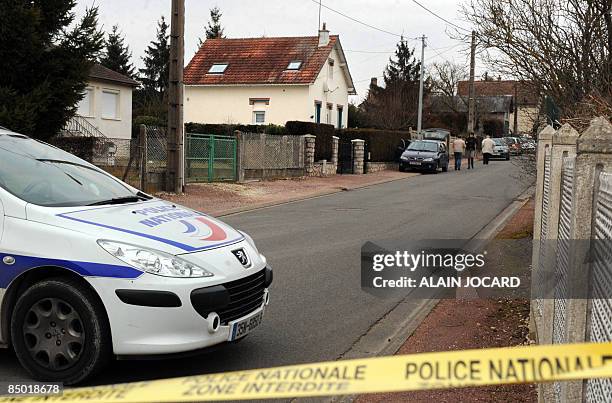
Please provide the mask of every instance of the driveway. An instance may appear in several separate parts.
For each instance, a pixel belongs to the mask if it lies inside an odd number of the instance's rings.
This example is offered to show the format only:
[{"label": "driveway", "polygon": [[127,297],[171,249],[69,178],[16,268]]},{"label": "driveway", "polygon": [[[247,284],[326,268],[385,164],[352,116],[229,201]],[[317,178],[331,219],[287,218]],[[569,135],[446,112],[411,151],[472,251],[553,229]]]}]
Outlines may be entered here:
[{"label": "driveway", "polygon": [[[94,382],[100,384],[152,379],[336,359],[344,353],[375,323],[402,300],[401,296],[377,298],[360,290],[360,248],[363,243],[399,239],[471,238],[488,223],[529,185],[519,177],[518,168],[504,160],[485,167],[479,164],[476,170],[424,175],[359,189],[242,213],[223,218],[226,222],[251,234],[275,271],[275,278],[271,290],[271,302],[262,326],[242,342],[191,358],[151,361],[118,361]],[[4,381],[28,379],[11,352],[1,351],[0,356],[0,378]]]}]

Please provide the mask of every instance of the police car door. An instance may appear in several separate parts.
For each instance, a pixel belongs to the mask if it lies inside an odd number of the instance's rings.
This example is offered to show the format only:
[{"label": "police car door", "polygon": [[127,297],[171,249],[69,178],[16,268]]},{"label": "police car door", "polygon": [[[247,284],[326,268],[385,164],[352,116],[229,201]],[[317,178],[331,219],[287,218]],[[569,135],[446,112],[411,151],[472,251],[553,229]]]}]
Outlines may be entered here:
[{"label": "police car door", "polygon": [[[3,204],[2,199],[2,195],[0,192],[0,255],[3,249],[3,234],[5,217],[5,213]],[[1,308],[3,299],[5,292],[5,290],[0,283],[0,315],[1,313]],[[2,346],[4,342],[2,336],[2,328],[0,323],[0,346]],[[2,270],[2,265],[4,264],[0,260],[0,270]]]}]

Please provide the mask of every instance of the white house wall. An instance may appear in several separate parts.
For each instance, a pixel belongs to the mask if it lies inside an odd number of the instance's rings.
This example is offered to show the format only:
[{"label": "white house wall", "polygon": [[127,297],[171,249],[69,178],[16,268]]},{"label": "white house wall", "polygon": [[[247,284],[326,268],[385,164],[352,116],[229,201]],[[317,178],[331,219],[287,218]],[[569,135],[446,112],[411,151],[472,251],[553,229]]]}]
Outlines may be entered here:
[{"label": "white house wall", "polygon": [[[326,123],[326,112],[327,104],[332,104],[332,118],[330,123],[338,128],[338,106],[342,107],[343,111],[342,116],[342,127],[346,129],[348,121],[348,83],[344,69],[341,65],[341,58],[335,46],[330,54],[330,58],[334,59],[334,65],[333,80],[329,76],[328,63],[323,67],[313,85],[311,85],[309,90],[310,104],[313,115],[315,112],[315,102],[321,102],[321,123]],[[325,83],[327,82],[328,91],[325,91]]]},{"label": "white house wall", "polygon": [[[108,138],[121,138],[130,139],[132,127],[132,87],[114,84],[101,81],[95,81],[91,80],[87,86],[93,90],[93,97],[91,100],[90,113],[86,113],[80,108],[79,113],[85,118]],[[116,119],[106,118],[102,118],[102,98],[104,90],[119,93],[119,98],[118,115]]]},{"label": "white house wall", "polygon": [[[272,124],[283,125],[290,120],[309,121],[314,110],[308,107],[308,85],[295,86],[283,85],[237,86],[185,86],[184,118],[185,122],[225,124],[253,124],[253,111],[260,110],[266,111],[265,124]],[[269,100],[269,102],[262,101],[251,103],[250,99]]]}]

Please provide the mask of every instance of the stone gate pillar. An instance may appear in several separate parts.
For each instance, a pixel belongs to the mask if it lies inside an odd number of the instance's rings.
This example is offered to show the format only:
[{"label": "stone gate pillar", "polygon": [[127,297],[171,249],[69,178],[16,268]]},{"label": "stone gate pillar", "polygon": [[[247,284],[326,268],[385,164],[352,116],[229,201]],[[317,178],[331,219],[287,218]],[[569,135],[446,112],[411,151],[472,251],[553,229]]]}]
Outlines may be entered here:
[{"label": "stone gate pillar", "polygon": [[335,136],[332,136],[332,151],[330,163],[334,166],[334,172],[337,168],[338,162],[339,140],[339,137]]},{"label": "stone gate pillar", "polygon": [[352,149],[353,161],[353,174],[364,174],[364,158],[365,140],[356,139],[351,141],[353,150]]},{"label": "stone gate pillar", "polygon": [[315,148],[316,136],[309,134],[303,136],[305,145],[304,150],[305,156],[304,154],[305,174],[307,176],[311,176],[314,174],[314,170]]}]

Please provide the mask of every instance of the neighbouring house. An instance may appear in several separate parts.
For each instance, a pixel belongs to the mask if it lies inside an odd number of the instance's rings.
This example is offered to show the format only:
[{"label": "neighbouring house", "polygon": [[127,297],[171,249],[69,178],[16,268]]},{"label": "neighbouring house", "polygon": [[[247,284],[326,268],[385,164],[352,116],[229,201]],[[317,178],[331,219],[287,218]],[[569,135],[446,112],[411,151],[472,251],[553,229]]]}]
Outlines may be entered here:
[{"label": "neighbouring house", "polygon": [[[540,117],[540,100],[538,94],[533,91],[529,83],[515,80],[484,80],[475,82],[475,87],[476,103],[480,99],[483,104],[485,110],[489,108],[494,115],[493,117],[503,121],[506,133],[511,132],[515,134],[527,134],[532,133]],[[458,96],[465,99],[469,96],[469,81],[460,81],[458,84]]]},{"label": "neighbouring house", "polygon": [[288,121],[304,121],[332,124],[340,129],[348,126],[348,96],[356,93],[345,56],[338,36],[329,34],[324,25],[318,36],[304,37],[273,37],[230,39],[207,39],[186,68],[184,74],[185,89],[184,112],[184,122],[243,124],[272,124],[283,125]]},{"label": "neighbouring house", "polygon": [[121,139],[130,139],[132,134],[132,91],[139,86],[138,82],[124,75],[109,69],[99,64],[95,64],[90,71],[88,82],[83,97],[78,106],[77,115],[67,124],[65,132],[70,135],[76,135],[102,137]]}]

